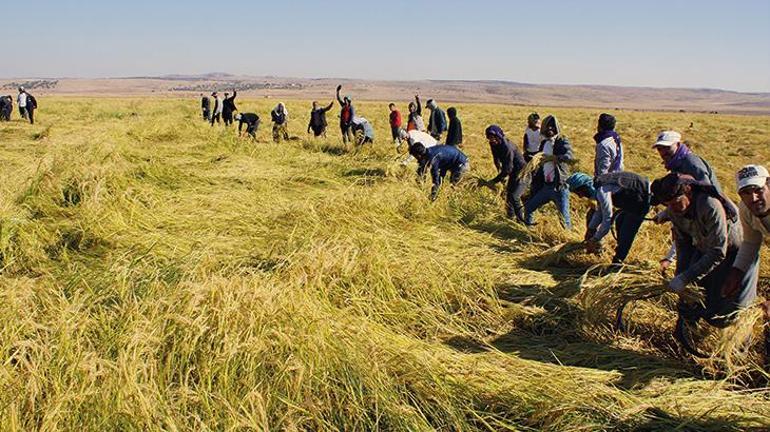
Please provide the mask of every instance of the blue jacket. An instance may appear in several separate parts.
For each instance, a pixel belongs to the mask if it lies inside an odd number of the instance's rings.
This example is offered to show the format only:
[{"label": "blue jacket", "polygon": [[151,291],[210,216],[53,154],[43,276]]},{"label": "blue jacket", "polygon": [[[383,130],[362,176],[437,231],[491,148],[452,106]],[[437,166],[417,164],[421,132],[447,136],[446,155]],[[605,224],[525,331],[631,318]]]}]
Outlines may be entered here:
[{"label": "blue jacket", "polygon": [[462,166],[468,163],[468,157],[454,146],[442,145],[439,145],[427,148],[427,158],[419,163],[418,174],[420,177],[424,176],[426,169],[430,168],[433,184],[436,189],[441,183],[443,178],[449,170],[451,172],[461,169]]},{"label": "blue jacket", "polygon": [[438,107],[432,108],[431,115],[429,121],[428,131],[432,134],[439,134],[445,132],[447,129],[447,119],[445,114],[443,110]]}]

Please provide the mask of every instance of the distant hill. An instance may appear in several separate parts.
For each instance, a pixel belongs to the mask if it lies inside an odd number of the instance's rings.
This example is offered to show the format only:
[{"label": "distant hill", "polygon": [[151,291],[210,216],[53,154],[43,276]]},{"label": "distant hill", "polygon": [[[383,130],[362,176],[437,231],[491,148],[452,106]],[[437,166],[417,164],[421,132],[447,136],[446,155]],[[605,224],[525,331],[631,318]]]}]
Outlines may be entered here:
[{"label": "distant hill", "polygon": [[661,88],[585,85],[568,85],[532,84],[506,81],[446,80],[395,81],[322,78],[318,79],[244,76],[217,72],[197,75],[176,74],[157,76],[92,79],[61,78],[57,79],[21,78],[0,80],[0,87],[11,90],[16,83],[31,82],[46,83],[38,87],[39,94],[111,96],[161,95],[165,96],[190,97],[216,90],[237,89],[246,97],[257,97],[299,99],[333,99],[335,86],[340,83],[345,86],[344,92],[358,100],[409,101],[415,93],[444,102],[495,103],[535,106],[574,106],[613,109],[636,109],[640,110],[691,111],[770,115],[770,93],[745,93],[714,89]]}]

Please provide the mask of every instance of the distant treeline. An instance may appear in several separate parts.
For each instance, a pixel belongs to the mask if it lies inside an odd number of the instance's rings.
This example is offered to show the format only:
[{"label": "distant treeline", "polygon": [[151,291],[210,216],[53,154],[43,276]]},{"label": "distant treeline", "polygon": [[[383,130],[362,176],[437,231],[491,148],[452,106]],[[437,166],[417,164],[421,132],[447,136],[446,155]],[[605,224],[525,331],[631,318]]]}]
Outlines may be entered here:
[{"label": "distant treeline", "polygon": [[305,87],[299,83],[269,83],[225,82],[217,82],[215,83],[210,83],[173,87],[168,90],[173,91],[210,91],[226,89],[234,89],[240,91],[256,90],[275,89],[281,89],[300,90]]},{"label": "distant treeline", "polygon": [[28,90],[35,89],[51,89],[55,88],[58,84],[58,80],[33,80],[31,81],[19,82],[15,82],[7,83],[2,86],[2,89],[16,89],[20,87],[23,87]]}]

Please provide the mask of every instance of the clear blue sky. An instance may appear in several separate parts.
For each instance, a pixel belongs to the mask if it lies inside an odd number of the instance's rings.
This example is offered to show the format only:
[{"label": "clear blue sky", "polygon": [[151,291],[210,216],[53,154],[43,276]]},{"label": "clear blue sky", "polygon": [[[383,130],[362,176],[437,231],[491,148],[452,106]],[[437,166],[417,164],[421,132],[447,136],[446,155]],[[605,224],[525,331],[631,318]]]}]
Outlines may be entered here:
[{"label": "clear blue sky", "polygon": [[530,1],[420,1],[416,0],[346,1],[166,1],[130,0],[114,1],[42,0],[33,2],[4,1],[1,29],[0,77],[98,77],[217,72],[300,77],[338,77],[386,79],[495,79],[537,83],[572,83],[678,87],[704,87],[770,92],[770,1],[766,0]]}]

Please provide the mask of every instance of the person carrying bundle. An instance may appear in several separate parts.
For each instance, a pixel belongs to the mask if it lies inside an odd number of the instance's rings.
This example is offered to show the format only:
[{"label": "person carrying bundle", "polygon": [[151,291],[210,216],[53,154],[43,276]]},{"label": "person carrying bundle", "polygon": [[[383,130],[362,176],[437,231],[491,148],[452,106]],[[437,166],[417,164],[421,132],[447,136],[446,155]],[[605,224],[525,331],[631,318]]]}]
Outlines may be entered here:
[{"label": "person carrying bundle", "polygon": [[486,182],[492,186],[507,180],[506,187],[506,214],[508,218],[513,218],[515,215],[517,222],[524,223],[523,206],[521,200],[524,190],[520,187],[519,176],[525,165],[524,157],[517,147],[510,142],[506,137],[502,129],[497,125],[491,125],[485,131],[485,135],[490,145],[490,149],[493,157],[494,164],[498,171],[498,176]]},{"label": "person carrying bundle", "polygon": [[623,263],[627,257],[640,228],[650,210],[650,183],[648,178],[630,172],[619,172],[600,175],[595,179],[584,173],[576,173],[569,177],[567,181],[570,191],[583,198],[596,199],[598,209],[590,211],[587,223],[587,228],[584,238],[584,243],[588,251],[594,253],[600,251],[603,238],[611,231],[614,222],[617,234],[617,244],[612,262],[616,264]]},{"label": "person carrying bundle", "polygon": [[543,138],[543,163],[536,175],[542,176],[543,184],[525,204],[525,223],[530,226],[534,225],[533,220],[533,213],[547,203],[553,202],[559,211],[565,228],[571,229],[571,220],[569,206],[569,190],[566,183],[570,170],[570,165],[573,161],[573,156],[571,144],[566,137],[562,136],[558,121],[555,117],[550,115],[543,119],[541,134]]}]

